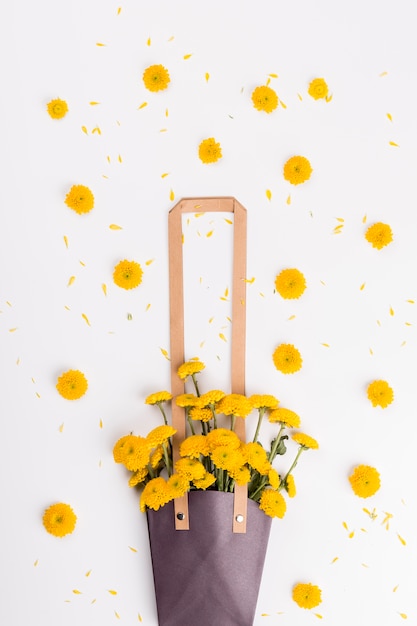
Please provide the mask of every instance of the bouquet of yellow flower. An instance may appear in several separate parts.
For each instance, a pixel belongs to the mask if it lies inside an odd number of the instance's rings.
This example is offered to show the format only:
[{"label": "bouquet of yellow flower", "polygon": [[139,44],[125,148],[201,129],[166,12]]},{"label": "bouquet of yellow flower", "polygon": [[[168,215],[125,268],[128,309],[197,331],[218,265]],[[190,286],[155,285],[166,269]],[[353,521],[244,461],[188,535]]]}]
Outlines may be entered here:
[{"label": "bouquet of yellow flower", "polygon": [[[259,504],[259,508],[268,516],[282,518],[286,510],[286,501],[281,492],[285,491],[290,498],[295,495],[295,483],[292,473],[303,450],[318,448],[318,443],[311,437],[301,432],[292,433],[292,438],[298,445],[298,449],[288,470],[281,477],[272,465],[278,455],[284,455],[287,449],[285,442],[289,437],[284,430],[299,428],[301,419],[293,410],[280,407],[278,399],[272,395],[256,395],[247,396],[235,393],[227,394],[220,390],[211,390],[200,394],[197,376],[205,367],[201,361],[194,360],[183,363],[178,369],[178,375],[183,380],[191,380],[193,384],[192,392],[179,395],[173,399],[171,393],[164,391],[153,393],[145,399],[146,404],[158,406],[164,423],[151,430],[146,437],[129,434],[119,439],[113,448],[114,461],[122,464],[132,473],[128,485],[143,487],[139,502],[141,511],[152,509],[156,511],[171,501],[190,491],[201,490],[212,490],[233,493],[235,485],[247,485],[249,498]],[[176,431],[168,422],[165,405],[172,400],[179,406],[184,408],[190,434],[180,444],[180,457],[175,463],[172,452],[172,437]],[[241,441],[234,430],[237,417],[246,418],[253,412],[257,412],[257,423],[253,441],[246,443]],[[277,434],[266,449],[259,440],[263,418],[277,425]]]}]

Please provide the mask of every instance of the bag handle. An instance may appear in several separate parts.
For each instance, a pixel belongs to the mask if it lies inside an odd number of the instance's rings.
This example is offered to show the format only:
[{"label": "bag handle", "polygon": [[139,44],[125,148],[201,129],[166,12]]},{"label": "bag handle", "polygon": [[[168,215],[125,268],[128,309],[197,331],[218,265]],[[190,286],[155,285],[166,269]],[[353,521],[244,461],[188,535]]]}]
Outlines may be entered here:
[{"label": "bag handle", "polygon": [[[246,249],[247,227],[246,210],[234,197],[211,197],[207,198],[184,198],[170,210],[168,220],[169,257],[170,313],[171,390],[174,397],[185,392],[185,384],[177,374],[178,367],[185,361],[184,352],[184,307],[182,229],[182,217],[183,213],[220,212],[234,213],[233,262],[231,366],[231,393],[245,394],[245,388],[246,286]],[[234,496],[233,533],[246,533],[247,505],[247,486],[235,485]],[[186,423],[184,410],[172,402],[172,424],[177,431],[173,438],[173,458],[174,464],[179,457],[179,447],[186,435]],[[175,529],[180,530],[189,530],[188,494],[174,500],[175,520]],[[242,441],[246,441],[245,422],[243,418],[236,417],[235,432]]]}]

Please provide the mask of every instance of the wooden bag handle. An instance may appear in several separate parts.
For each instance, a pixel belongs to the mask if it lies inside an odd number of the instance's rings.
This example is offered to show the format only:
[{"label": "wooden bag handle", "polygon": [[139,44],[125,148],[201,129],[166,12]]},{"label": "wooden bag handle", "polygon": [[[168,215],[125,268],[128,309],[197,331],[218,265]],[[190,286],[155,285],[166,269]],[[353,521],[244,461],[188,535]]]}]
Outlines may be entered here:
[{"label": "wooden bag handle", "polygon": [[[221,212],[234,213],[233,264],[231,365],[231,393],[245,394],[245,352],[246,322],[246,247],[247,229],[246,210],[234,197],[210,197],[208,198],[184,198],[169,211],[168,223],[169,255],[170,315],[171,390],[174,397],[185,392],[185,383],[177,374],[178,367],[185,361],[184,352],[184,305],[182,231],[182,213]],[[233,533],[246,533],[247,505],[247,486],[235,485],[234,498]],[[173,462],[179,459],[179,447],[186,435],[186,423],[184,409],[176,405],[175,399],[172,404],[172,424],[177,431],[173,438]],[[175,529],[180,530],[189,530],[188,494],[174,500],[175,518]],[[242,441],[246,441],[245,424],[244,418],[236,417],[235,432]]]}]

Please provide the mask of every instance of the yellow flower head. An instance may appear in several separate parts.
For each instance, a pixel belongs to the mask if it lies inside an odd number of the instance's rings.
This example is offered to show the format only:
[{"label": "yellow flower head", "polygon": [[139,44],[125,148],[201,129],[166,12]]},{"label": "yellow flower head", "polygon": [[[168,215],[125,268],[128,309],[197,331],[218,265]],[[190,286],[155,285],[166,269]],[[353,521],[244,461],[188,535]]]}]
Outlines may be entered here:
[{"label": "yellow flower head", "polygon": [[287,299],[298,299],[304,292],[306,288],[306,281],[302,272],[295,268],[293,269],[286,269],[281,271],[275,278],[275,288],[282,298]]},{"label": "yellow flower head", "polygon": [[48,533],[58,537],[62,537],[73,532],[76,524],[77,517],[69,504],[62,503],[57,503],[52,505],[44,511],[43,520],[43,524]]},{"label": "yellow flower head", "polygon": [[328,94],[328,86],[326,82],[323,78],[316,78],[310,82],[308,90],[308,94],[316,100],[321,99],[325,99]]},{"label": "yellow flower head", "polygon": [[190,481],[198,480],[203,478],[206,474],[206,470],[203,464],[199,460],[191,458],[185,457],[178,460],[175,464],[175,471],[180,475],[186,478]]},{"label": "yellow flower head", "polygon": [[138,287],[142,281],[143,271],[139,263],[134,261],[122,260],[114,267],[113,280],[116,285],[127,290]]},{"label": "yellow flower head", "polygon": [[381,222],[377,222],[370,226],[365,233],[365,237],[367,241],[371,243],[374,248],[380,249],[386,246],[393,241],[393,234],[390,226],[387,224]]},{"label": "yellow flower head", "polygon": [[319,445],[317,441],[313,438],[309,436],[304,433],[295,433],[292,435],[292,439],[297,443],[304,448],[313,449],[318,449]]},{"label": "yellow flower head", "polygon": [[260,509],[263,510],[266,515],[273,517],[283,518],[285,514],[286,510],[286,503],[284,497],[277,490],[266,488],[262,493],[259,505]]},{"label": "yellow flower head", "polygon": [[272,395],[260,394],[254,394],[249,397],[249,402],[250,401],[254,409],[274,409],[278,407],[279,401],[276,397]]},{"label": "yellow flower head", "polygon": [[152,448],[165,443],[169,440],[170,437],[177,432],[176,429],[169,425],[160,425],[155,428],[150,432],[148,434],[146,438]]},{"label": "yellow flower head", "polygon": [[205,407],[208,406],[213,406],[214,405],[227,394],[220,390],[210,390],[200,396],[201,406]]},{"label": "yellow flower head", "polygon": [[271,468],[271,466],[268,460],[266,452],[260,443],[256,442],[250,442],[243,445],[243,453],[246,461],[251,467],[257,471],[262,475],[267,475]]},{"label": "yellow flower head", "polygon": [[218,428],[212,430],[206,437],[209,447],[210,451],[214,450],[217,446],[229,446],[230,448],[237,449],[241,446],[241,442],[239,438],[236,433],[230,430],[223,428]]},{"label": "yellow flower head", "polygon": [[295,497],[296,493],[296,487],[293,475],[289,474],[286,479],[284,487],[287,492],[288,496],[291,498]]},{"label": "yellow flower head", "polygon": [[300,352],[291,344],[280,344],[273,353],[273,361],[276,368],[277,369],[284,374],[291,374],[300,370],[302,366],[302,358]]},{"label": "yellow flower head", "polygon": [[198,489],[206,490],[208,488],[216,481],[216,477],[212,474],[210,472],[206,472],[206,473],[202,478],[193,480],[193,485]]},{"label": "yellow flower head", "polygon": [[244,463],[244,459],[242,455],[238,449],[234,449],[227,446],[219,446],[212,451],[211,455],[211,459],[215,466],[222,469],[228,470],[232,470],[236,468],[241,467]]},{"label": "yellow flower head", "polygon": [[249,469],[245,466],[240,466],[228,469],[228,472],[231,478],[235,481],[237,485],[245,485],[249,483],[251,479],[251,474]]},{"label": "yellow flower head", "polygon": [[310,583],[299,583],[294,586],[292,592],[292,596],[293,600],[297,603],[300,608],[311,609],[317,606],[321,603],[321,589],[317,586]]},{"label": "yellow flower head", "polygon": [[152,468],[155,469],[157,468],[164,455],[164,449],[162,445],[158,445],[152,452],[150,456],[149,462]]},{"label": "yellow flower head", "polygon": [[168,494],[171,499],[177,498],[182,496],[189,491],[189,480],[183,476],[176,474],[172,474],[169,478],[167,482],[167,488]]},{"label": "yellow flower head", "polygon": [[278,98],[276,93],[273,89],[268,86],[258,86],[252,93],[252,97],[253,105],[257,110],[267,112],[265,113],[270,113],[277,108],[278,104]]},{"label": "yellow flower head", "polygon": [[56,119],[62,119],[66,115],[68,111],[68,107],[67,102],[61,99],[54,99],[47,103],[47,111],[51,118]]},{"label": "yellow flower head", "polygon": [[183,440],[180,446],[180,456],[185,457],[195,458],[199,459],[200,455],[207,456],[209,453],[209,444],[205,435],[192,435]]},{"label": "yellow flower head", "polygon": [[149,460],[149,453],[150,445],[148,440],[142,437],[133,435],[127,435],[117,441],[113,449],[113,457],[116,463],[122,463],[129,471],[136,471],[141,469],[147,465]]},{"label": "yellow flower head", "polygon": [[86,393],[88,386],[88,382],[84,374],[78,370],[68,370],[59,377],[56,386],[56,388],[62,397],[68,400],[75,400],[81,398]]},{"label": "yellow flower head", "polygon": [[145,512],[146,508],[150,508],[154,510],[159,510],[159,508],[163,506],[172,499],[168,491],[166,480],[162,477],[158,477],[151,480],[145,485],[140,498],[140,511]]},{"label": "yellow flower head", "polygon": [[151,394],[146,398],[145,403],[150,405],[154,405],[162,402],[166,402],[171,400],[172,398],[172,394],[167,391],[162,391]]},{"label": "yellow flower head", "polygon": [[130,487],[134,487],[142,483],[148,474],[148,470],[147,466],[146,466],[134,472],[130,478],[128,483]]},{"label": "yellow flower head", "polygon": [[185,394],[181,394],[177,396],[176,396],[175,400],[176,404],[182,408],[187,408],[191,407],[200,406],[200,398],[194,395],[194,394],[187,393]]},{"label": "yellow flower head", "polygon": [[74,211],[79,214],[84,214],[89,212],[93,209],[94,205],[94,196],[90,189],[86,186],[82,185],[73,185],[67,194],[65,200],[65,204]]},{"label": "yellow flower head", "polygon": [[191,360],[180,365],[177,371],[178,376],[183,380],[201,371],[205,368],[205,364],[197,360]]},{"label": "yellow flower head", "polygon": [[353,473],[349,476],[349,479],[352,489],[356,495],[362,498],[366,498],[375,494],[380,489],[380,476],[378,471],[373,467],[365,465],[357,465],[354,469]]},{"label": "yellow flower head", "polygon": [[209,422],[212,418],[213,420],[213,414],[211,409],[209,408],[202,408],[197,406],[191,408],[189,414],[192,420],[196,421]]},{"label": "yellow flower head", "polygon": [[164,66],[160,65],[152,65],[145,70],[143,74],[143,81],[145,86],[149,91],[156,92],[161,90],[165,90],[170,82],[170,77],[168,71]]},{"label": "yellow flower head", "polygon": [[207,138],[201,142],[199,146],[198,153],[199,157],[203,163],[207,164],[216,162],[222,158],[222,151],[220,143],[216,142],[215,138]]},{"label": "yellow flower head", "polygon": [[295,412],[283,407],[272,410],[269,412],[268,417],[269,422],[274,423],[280,423],[285,425],[290,428],[299,428],[301,420],[299,416]]},{"label": "yellow flower head", "polygon": [[309,179],[313,171],[310,163],[308,159],[302,156],[293,156],[285,163],[283,173],[285,179],[293,185],[297,185],[303,183]]},{"label": "yellow flower head", "polygon": [[252,411],[253,407],[251,403],[247,397],[241,394],[228,394],[223,397],[216,405],[216,409],[219,413],[223,413],[225,415],[232,415],[245,418]]},{"label": "yellow flower head", "polygon": [[373,407],[379,406],[385,408],[392,403],[394,398],[394,394],[393,390],[388,383],[384,380],[376,380],[369,384],[367,390],[367,394],[368,398],[372,403]]},{"label": "yellow flower head", "polygon": [[279,488],[280,484],[280,477],[278,473],[275,469],[271,467],[268,472],[268,482],[272,489],[276,490]]}]

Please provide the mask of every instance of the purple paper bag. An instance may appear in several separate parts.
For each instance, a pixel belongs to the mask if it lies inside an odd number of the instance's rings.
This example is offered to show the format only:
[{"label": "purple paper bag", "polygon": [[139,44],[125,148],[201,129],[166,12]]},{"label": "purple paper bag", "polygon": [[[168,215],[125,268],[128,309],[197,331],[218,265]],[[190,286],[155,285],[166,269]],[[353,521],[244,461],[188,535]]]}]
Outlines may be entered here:
[{"label": "purple paper bag", "polygon": [[148,510],[147,515],[159,626],[252,626],[254,618],[272,519],[265,514],[254,501],[248,499],[247,522],[247,532],[243,534],[232,532],[234,494],[214,491],[191,491],[189,495],[189,510],[190,530],[175,530],[174,509],[172,501],[158,511]]}]

